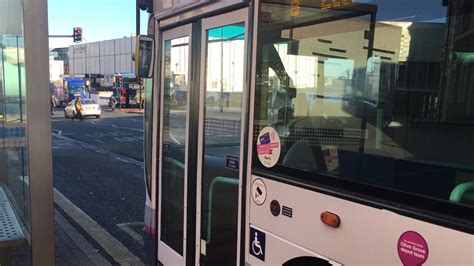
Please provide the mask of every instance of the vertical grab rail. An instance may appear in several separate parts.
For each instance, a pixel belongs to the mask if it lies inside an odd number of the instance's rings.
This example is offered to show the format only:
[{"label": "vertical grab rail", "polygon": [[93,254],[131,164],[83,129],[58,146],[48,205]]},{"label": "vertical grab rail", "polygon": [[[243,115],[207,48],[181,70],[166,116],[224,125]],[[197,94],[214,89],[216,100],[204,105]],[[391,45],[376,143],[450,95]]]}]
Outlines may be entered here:
[{"label": "vertical grab rail", "polygon": [[175,159],[169,157],[165,157],[164,160],[165,161],[170,163],[174,165],[182,170],[184,170],[185,166],[184,164],[180,162]]},{"label": "vertical grab rail", "polygon": [[[216,176],[213,180],[210,185],[209,189],[208,200],[208,216],[207,231],[207,235],[206,244],[210,244],[211,240],[212,217],[213,210],[212,205],[213,201],[214,189],[215,185],[219,183],[225,184],[234,185],[238,186],[239,182],[239,179],[221,176]],[[168,157],[167,157],[163,160],[170,163],[181,169],[184,169],[185,165],[182,163],[172,158]]]},{"label": "vertical grab rail", "polygon": [[207,235],[206,244],[210,244],[211,240],[211,235],[212,215],[212,202],[214,192],[214,188],[217,183],[227,184],[232,185],[237,185],[237,187],[239,183],[239,179],[231,178],[222,176],[218,176],[213,179],[213,180],[210,185],[208,199],[208,212],[207,231]]}]

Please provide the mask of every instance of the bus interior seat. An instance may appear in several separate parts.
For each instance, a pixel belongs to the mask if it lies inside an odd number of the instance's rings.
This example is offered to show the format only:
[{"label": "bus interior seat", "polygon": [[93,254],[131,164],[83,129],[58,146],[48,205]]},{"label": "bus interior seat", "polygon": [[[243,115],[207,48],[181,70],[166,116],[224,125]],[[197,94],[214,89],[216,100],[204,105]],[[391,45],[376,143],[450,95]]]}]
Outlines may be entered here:
[{"label": "bus interior seat", "polygon": [[[456,172],[453,168],[426,163],[410,161],[411,160],[394,158],[389,154],[375,154],[366,152],[362,153],[356,150],[352,150],[338,149],[338,168],[339,176],[346,179],[409,192],[423,195],[432,196],[448,200],[453,189]],[[321,148],[318,144],[312,144],[308,141],[304,140],[300,140],[291,145],[286,153],[282,162],[283,166],[312,172],[321,171],[326,171],[326,165]]]},{"label": "bus interior seat", "polygon": [[282,165],[292,168],[305,170],[310,171],[317,171],[319,170],[324,171],[326,167],[324,161],[320,146],[314,145],[306,141],[297,141],[290,147],[285,156],[282,162]]},{"label": "bus interior seat", "polygon": [[366,153],[362,154],[356,151],[338,150],[339,162],[339,169],[341,177],[348,179],[352,179],[372,184],[379,185],[401,190],[418,194],[433,196],[445,199],[449,199],[450,194],[454,186],[455,169],[447,167],[418,162],[410,161],[406,159],[397,159],[387,155],[374,154]]},{"label": "bus interior seat", "polygon": [[439,198],[442,198],[448,200],[452,191],[455,186],[455,182],[456,171],[454,168],[419,162],[415,162],[402,159],[396,159],[395,162],[396,186],[401,189],[407,191]]},{"label": "bus interior seat", "polygon": [[339,170],[341,177],[358,181],[370,183],[378,185],[393,186],[394,181],[392,176],[386,173],[394,173],[395,168],[393,159],[389,157],[370,154],[366,153],[362,154],[357,151],[352,151],[341,149],[338,150]]}]

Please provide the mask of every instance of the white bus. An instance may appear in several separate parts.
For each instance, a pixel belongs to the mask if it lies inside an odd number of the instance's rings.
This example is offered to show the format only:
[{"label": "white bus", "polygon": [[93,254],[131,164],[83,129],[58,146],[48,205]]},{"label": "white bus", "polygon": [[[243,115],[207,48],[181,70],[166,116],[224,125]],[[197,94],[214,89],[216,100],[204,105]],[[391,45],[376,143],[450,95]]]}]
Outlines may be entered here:
[{"label": "white bus", "polygon": [[145,140],[147,197],[145,220],[145,244],[150,265],[474,265],[474,2],[467,0],[234,0],[213,1],[183,0],[179,1],[154,1],[147,37],[141,35],[136,57],[139,77],[153,77],[153,85],[145,90]]}]

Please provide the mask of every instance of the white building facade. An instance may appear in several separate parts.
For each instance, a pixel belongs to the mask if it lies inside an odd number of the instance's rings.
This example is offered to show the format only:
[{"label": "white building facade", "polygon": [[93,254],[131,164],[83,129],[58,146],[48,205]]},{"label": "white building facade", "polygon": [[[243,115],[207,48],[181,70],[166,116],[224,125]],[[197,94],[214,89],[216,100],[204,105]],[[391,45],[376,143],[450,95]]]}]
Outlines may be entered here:
[{"label": "white building facade", "polygon": [[104,75],[125,74],[134,72],[134,63],[132,59],[135,49],[135,36],[89,43],[80,44],[69,46],[70,74],[72,76],[78,76],[88,74],[99,74]]},{"label": "white building facade", "polygon": [[62,79],[64,75],[64,61],[60,60],[55,60],[53,56],[52,58],[50,55],[49,61],[49,65],[50,81],[53,82],[62,80]]}]

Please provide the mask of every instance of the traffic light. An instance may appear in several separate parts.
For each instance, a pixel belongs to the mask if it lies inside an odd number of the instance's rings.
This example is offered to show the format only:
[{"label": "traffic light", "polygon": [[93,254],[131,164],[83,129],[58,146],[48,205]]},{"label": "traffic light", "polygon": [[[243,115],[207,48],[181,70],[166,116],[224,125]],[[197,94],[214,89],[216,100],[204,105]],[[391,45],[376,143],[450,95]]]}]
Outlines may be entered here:
[{"label": "traffic light", "polygon": [[82,42],[82,27],[75,27],[73,30],[73,38],[75,43],[80,42]]},{"label": "traffic light", "polygon": [[151,0],[138,0],[138,3],[141,10],[145,11],[145,10],[149,13],[153,13],[153,1]]},{"label": "traffic light", "polygon": [[116,79],[116,86],[117,88],[121,88],[122,86],[123,80],[122,76],[117,76]]}]

